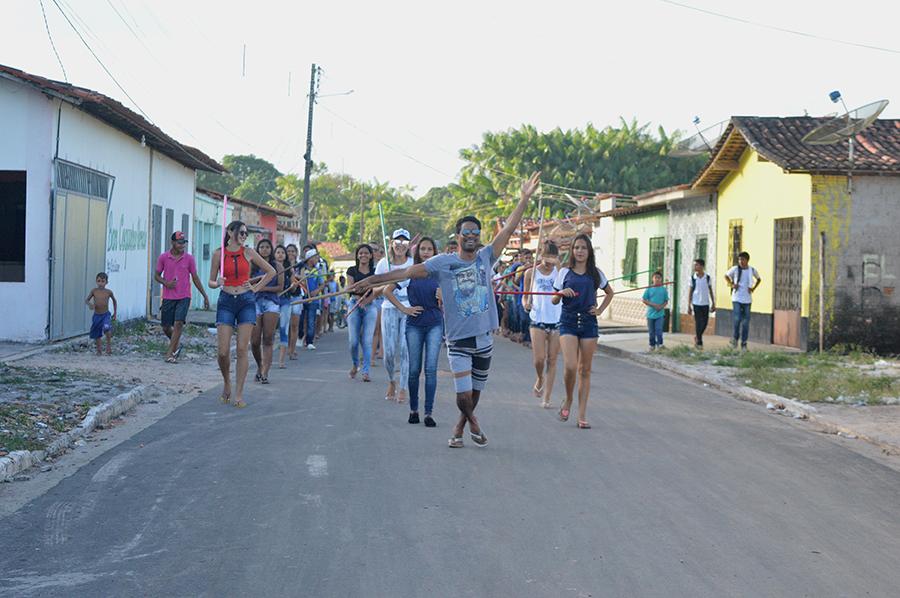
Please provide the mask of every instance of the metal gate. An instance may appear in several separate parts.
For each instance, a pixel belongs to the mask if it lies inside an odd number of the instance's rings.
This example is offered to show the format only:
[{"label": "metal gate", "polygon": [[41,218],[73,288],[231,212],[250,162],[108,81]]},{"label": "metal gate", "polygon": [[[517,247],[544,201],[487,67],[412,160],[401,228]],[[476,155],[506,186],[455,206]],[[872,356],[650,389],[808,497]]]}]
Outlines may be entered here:
[{"label": "metal gate", "polygon": [[775,219],[775,260],[774,279],[773,344],[800,347],[802,284],[803,217]]},{"label": "metal gate", "polygon": [[84,300],[90,290],[96,286],[96,274],[105,270],[108,203],[114,179],[108,175],[63,161],[56,161],[55,166],[55,184],[53,196],[51,259],[50,339],[62,339],[86,333],[90,328],[92,312],[85,308]]}]

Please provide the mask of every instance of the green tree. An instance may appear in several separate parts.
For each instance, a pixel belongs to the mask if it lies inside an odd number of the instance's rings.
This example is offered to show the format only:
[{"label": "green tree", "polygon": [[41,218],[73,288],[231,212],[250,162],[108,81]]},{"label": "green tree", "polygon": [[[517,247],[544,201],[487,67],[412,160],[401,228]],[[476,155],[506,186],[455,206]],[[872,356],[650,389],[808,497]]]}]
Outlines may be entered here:
[{"label": "green tree", "polygon": [[460,151],[460,155],[468,163],[462,170],[458,183],[449,186],[454,199],[454,208],[479,210],[484,217],[493,217],[505,214],[512,208],[522,179],[535,170],[542,171],[543,193],[551,215],[558,216],[572,210],[573,206],[563,194],[568,193],[577,197],[593,195],[563,188],[633,195],[663,187],[688,182],[705,162],[706,157],[676,158],[667,155],[679,138],[678,132],[670,136],[661,126],[653,135],[649,131],[650,125],[621,119],[619,126],[598,129],[589,123],[584,129],[539,131],[531,125],[500,132],[485,132],[480,144]]},{"label": "green tree", "polygon": [[267,203],[270,199],[269,193],[275,191],[277,178],[282,175],[272,163],[252,155],[225,155],[221,162],[228,172],[224,174],[219,174],[204,172],[199,172],[197,176],[197,186],[258,203]]}]

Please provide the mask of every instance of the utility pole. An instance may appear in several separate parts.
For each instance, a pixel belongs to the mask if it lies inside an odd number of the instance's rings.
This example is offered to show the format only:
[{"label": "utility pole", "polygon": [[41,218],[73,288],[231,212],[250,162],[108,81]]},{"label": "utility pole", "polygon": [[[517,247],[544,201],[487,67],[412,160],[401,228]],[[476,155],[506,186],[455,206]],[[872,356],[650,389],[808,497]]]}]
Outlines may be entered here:
[{"label": "utility pole", "polygon": [[301,220],[301,246],[308,244],[309,220],[309,203],[310,181],[311,173],[313,164],[311,155],[312,144],[313,109],[316,102],[316,97],[318,90],[318,81],[320,70],[315,64],[312,64],[309,97],[308,124],[307,132],[306,153],[304,154],[305,168]]}]

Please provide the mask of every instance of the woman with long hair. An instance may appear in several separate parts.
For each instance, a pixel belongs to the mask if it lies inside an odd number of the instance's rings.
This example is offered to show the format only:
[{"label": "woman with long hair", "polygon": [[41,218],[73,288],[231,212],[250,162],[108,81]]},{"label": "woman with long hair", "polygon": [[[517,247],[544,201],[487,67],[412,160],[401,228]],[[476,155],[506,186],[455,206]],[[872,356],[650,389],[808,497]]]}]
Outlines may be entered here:
[{"label": "woman with long hair", "polygon": [[[212,255],[209,287],[221,289],[217,304],[216,318],[217,330],[217,360],[225,385],[220,399],[226,404],[230,402],[239,408],[245,407],[243,392],[248,366],[248,347],[256,319],[255,293],[264,288],[276,275],[275,269],[253,249],[243,245],[248,233],[246,225],[242,222],[235,220],[228,225],[224,233],[224,257],[222,248],[217,248]],[[236,347],[237,358],[234,394],[232,399],[230,344],[235,329],[237,330]],[[262,277],[255,285],[250,283],[251,264],[264,273]],[[220,260],[224,265],[220,272]]]},{"label": "woman with long hair", "polygon": [[[370,381],[370,370],[372,358],[372,346],[378,308],[373,302],[373,292],[367,292],[362,294],[350,294],[350,313],[347,319],[347,324],[349,336],[349,343],[352,365],[349,375],[351,379],[355,378],[360,368],[360,349],[362,353],[362,379],[365,383]],[[355,265],[346,270],[347,284],[351,285],[374,274],[373,253],[371,246],[367,244],[359,244],[355,250]]]},{"label": "woman with long hair", "polygon": [[291,308],[290,323],[288,337],[288,355],[289,359],[293,360],[297,359],[296,346],[298,341],[300,324],[303,308],[303,304],[290,304],[302,296],[303,291],[302,286],[302,281],[298,274],[299,267],[293,267],[297,266],[299,257],[299,250],[297,246],[293,244],[289,244],[286,248],[287,254],[287,259],[293,269],[291,271],[291,290],[285,295],[290,298],[289,304]]},{"label": "woman with long hair", "polygon": [[277,270],[283,277],[283,289],[277,294],[279,306],[279,369],[284,369],[288,350],[289,332],[292,306],[290,304],[292,300],[289,293],[293,286],[293,280],[291,267],[293,264],[288,260],[286,248],[282,245],[277,245],[274,251],[274,258]]},{"label": "woman with long hair", "polygon": [[[405,383],[408,379],[409,358],[406,340],[406,314],[396,308],[392,302],[386,300],[381,307],[382,320],[381,324],[382,342],[384,346],[384,363],[388,378],[388,385],[385,400],[395,400],[403,404],[407,393]],[[383,274],[395,269],[405,269],[414,264],[409,252],[410,233],[404,229],[397,229],[391,235],[392,240],[389,249],[390,254],[377,263],[375,275]],[[406,288],[410,280],[398,281],[393,293],[403,306],[409,306]],[[399,392],[397,392],[397,362],[399,358]],[[379,292],[384,296],[385,290]]]},{"label": "woman with long hair", "polygon": [[[385,289],[385,296],[396,308],[407,316],[405,331],[409,358],[408,386],[410,402],[409,424],[419,424],[419,390],[420,376],[424,362],[425,382],[424,421],[426,427],[436,427],[432,414],[437,382],[437,369],[443,332],[443,316],[440,306],[440,293],[437,278],[426,278],[411,279],[406,289],[410,306],[405,306],[394,294],[398,283],[391,283]],[[434,256],[438,251],[433,239],[429,237],[422,237],[417,244],[414,257],[414,263],[419,264]]]},{"label": "woman with long hair", "polygon": [[[280,320],[280,303],[278,295],[284,288],[284,272],[276,275],[271,284],[260,289],[256,294],[257,325],[254,329],[251,339],[251,349],[258,368],[255,381],[268,385],[268,376],[272,361],[273,353],[274,334]],[[256,251],[261,258],[267,261],[274,270],[278,270],[271,241],[267,239],[262,239],[257,243]],[[253,268],[252,277],[256,277],[263,273],[261,268]]]},{"label": "woman with long hair", "polygon": [[[559,271],[554,286],[559,295],[552,296],[552,303],[556,305],[562,302],[560,321],[560,344],[563,355],[566,398],[559,412],[560,421],[568,421],[577,377],[579,383],[578,396],[579,402],[578,427],[585,430],[591,427],[586,418],[586,409],[589,396],[592,359],[596,346],[598,331],[597,318],[609,305],[615,295],[604,273],[596,267],[593,248],[589,236],[580,233],[573,242],[567,266]],[[597,307],[597,289],[604,290],[605,295],[601,306]]]},{"label": "woman with long hair", "polygon": [[[541,407],[551,408],[552,390],[555,378],[560,344],[559,329],[561,306],[552,302],[552,297],[548,295],[523,295],[523,305],[530,317],[530,335],[536,379],[533,389],[535,396],[542,399]],[[545,293],[554,291],[554,283],[558,274],[559,254],[557,245],[547,241],[540,256],[540,261],[535,268],[525,271],[523,287],[525,291],[533,291]]]}]

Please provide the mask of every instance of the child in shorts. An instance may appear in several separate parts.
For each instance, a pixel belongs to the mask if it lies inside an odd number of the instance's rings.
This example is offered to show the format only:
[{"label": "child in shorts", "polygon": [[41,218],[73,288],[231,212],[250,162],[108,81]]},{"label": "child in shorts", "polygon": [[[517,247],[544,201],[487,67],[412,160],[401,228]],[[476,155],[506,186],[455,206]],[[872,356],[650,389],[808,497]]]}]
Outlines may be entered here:
[{"label": "child in shorts", "polygon": [[[108,275],[104,272],[99,272],[96,277],[97,287],[92,290],[86,298],[85,303],[89,308],[94,310],[90,332],[90,338],[95,340],[96,354],[101,356],[101,337],[106,336],[106,354],[111,356],[111,335],[112,321],[116,320],[117,308],[116,299],[112,291],[105,287],[108,283]],[[109,313],[109,303],[111,299],[113,306],[113,313]]]}]

